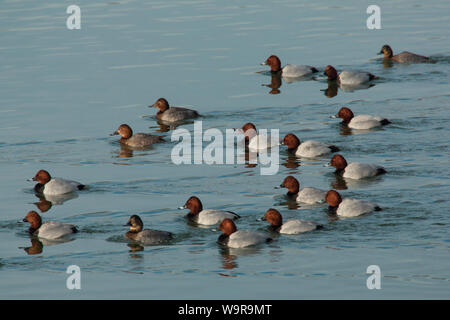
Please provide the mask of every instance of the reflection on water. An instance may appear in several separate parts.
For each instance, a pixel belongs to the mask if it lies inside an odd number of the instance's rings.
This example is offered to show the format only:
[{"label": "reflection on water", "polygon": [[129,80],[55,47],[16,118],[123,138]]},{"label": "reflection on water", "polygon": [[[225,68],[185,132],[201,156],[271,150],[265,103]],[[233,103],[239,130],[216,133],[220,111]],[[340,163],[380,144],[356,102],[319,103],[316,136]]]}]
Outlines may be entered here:
[{"label": "reflection on water", "polygon": [[340,89],[345,92],[353,92],[357,90],[363,90],[368,89],[375,86],[375,84],[371,83],[366,83],[357,85],[339,84],[335,81],[328,81],[328,88],[326,89],[320,89],[320,91],[323,91],[325,96],[329,97],[327,98],[332,98],[338,95],[338,90]]},{"label": "reflection on water", "polygon": [[[198,115],[200,116],[194,120],[195,119],[187,119],[174,122],[168,122],[160,119],[156,119],[156,123],[158,124],[158,129],[155,130],[158,132],[169,132],[170,130],[174,130],[183,125],[192,124],[196,121],[201,120],[202,115]],[[153,119],[155,117],[149,117]]]},{"label": "reflection on water", "polygon": [[334,179],[331,180],[330,185],[332,189],[341,190],[345,190],[350,188],[355,189],[360,189],[372,187],[382,182],[385,177],[382,175],[361,179],[355,179],[345,178],[340,174],[334,172]]},{"label": "reflection on water", "polygon": [[219,247],[219,252],[221,256],[222,268],[229,270],[237,268],[239,267],[238,261],[240,257],[247,257],[260,254],[262,253],[262,248],[258,246],[254,246],[242,248],[230,248],[222,245],[218,245]]},{"label": "reflection on water", "polygon": [[35,238],[31,238],[31,245],[30,247],[20,248],[18,249],[22,249],[29,255],[33,255],[42,253],[43,249],[43,244],[39,240]]},{"label": "reflection on water", "polygon": [[42,253],[45,246],[51,246],[69,242],[76,240],[72,237],[64,237],[56,239],[49,239],[39,238],[30,235],[31,246],[29,247],[19,247],[19,249],[23,249],[28,255],[34,255]]},{"label": "reflection on water", "polygon": [[45,212],[49,210],[50,209],[52,205],[61,205],[68,201],[72,199],[78,198],[78,194],[75,192],[69,192],[71,193],[67,193],[58,195],[52,195],[36,194],[34,195],[40,199],[40,201],[34,204],[42,211],[40,212]]},{"label": "reflection on water", "polygon": [[281,91],[278,89],[282,86],[282,82],[281,75],[278,73],[272,73],[271,76],[271,83],[269,84],[262,84],[262,86],[265,86],[271,88],[271,89],[269,92],[269,94],[279,94]]},{"label": "reflection on water", "polygon": [[284,166],[289,169],[294,169],[298,168],[301,164],[301,162],[299,158],[298,158],[292,153],[288,151],[287,152],[287,156],[285,159],[283,156],[283,161],[280,163]]},{"label": "reflection on water", "polygon": [[321,89],[321,91],[324,91],[325,96],[327,96],[329,98],[335,97],[338,93],[338,87],[339,87],[336,81],[328,81],[328,88],[326,89]]},{"label": "reflection on water", "polygon": [[42,196],[38,196],[39,200],[40,198],[39,202],[36,202],[34,203],[39,210],[43,213],[46,212],[51,209],[53,203],[45,199],[46,198]]},{"label": "reflection on water", "polygon": [[[129,252],[133,253],[136,252],[144,251],[144,246],[140,245],[142,244],[134,243],[129,243],[126,245],[130,248]],[[140,258],[143,256],[139,255],[130,255],[130,257],[135,258]]]}]

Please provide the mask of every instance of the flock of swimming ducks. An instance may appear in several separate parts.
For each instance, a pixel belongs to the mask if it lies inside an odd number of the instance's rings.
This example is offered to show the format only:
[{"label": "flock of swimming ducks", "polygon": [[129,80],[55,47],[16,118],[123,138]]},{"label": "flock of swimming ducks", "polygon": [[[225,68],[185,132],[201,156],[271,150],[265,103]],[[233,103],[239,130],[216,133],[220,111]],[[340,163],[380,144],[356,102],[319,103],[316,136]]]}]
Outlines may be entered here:
[{"label": "flock of swimming ducks", "polygon": [[[219,229],[222,233],[217,241],[221,244],[233,248],[240,248],[271,241],[270,237],[262,233],[243,230],[238,230],[234,221],[242,217],[233,212],[220,210],[204,209],[202,203],[198,197],[192,195],[180,209],[188,209],[187,219],[199,225],[219,225]],[[329,211],[341,217],[354,217],[381,210],[379,206],[368,201],[348,198],[343,199],[336,190],[322,190],[311,187],[300,188],[300,183],[294,176],[287,176],[281,184],[280,188],[287,188],[289,197],[294,197],[297,202],[309,205],[326,202],[329,206]],[[37,183],[34,188],[35,193],[47,196],[56,196],[88,189],[88,186],[75,181],[52,177],[46,170],[39,170],[33,178]],[[39,214],[31,210],[22,221],[30,223],[29,233],[43,239],[59,239],[79,231],[75,225],[51,221],[43,223]],[[288,151],[298,157],[313,158],[339,152],[339,147],[318,141],[309,140],[301,142],[296,135],[288,133],[280,144],[287,146]],[[356,179],[363,179],[386,173],[385,169],[378,165],[353,162],[349,163],[341,154],[334,154],[328,164],[336,169],[336,173],[345,178]],[[270,231],[285,234],[296,234],[312,231],[324,227],[314,222],[299,219],[284,221],[278,210],[270,208],[261,219],[270,223]],[[140,216],[132,215],[126,224],[130,230],[124,235],[130,240],[144,244],[161,244],[173,240],[173,233],[145,228]],[[355,115],[348,107],[342,107],[335,117],[342,118],[342,123],[352,129],[365,130],[390,124],[388,119],[370,115]],[[160,98],[151,106],[159,109],[155,117],[164,123],[175,123],[200,116],[197,111],[185,108],[170,106],[166,99]],[[132,147],[146,147],[156,143],[166,142],[163,137],[145,133],[134,133],[129,125],[123,124],[111,135],[121,135],[120,143]],[[323,70],[329,81],[335,81],[339,84],[357,85],[369,82],[378,77],[368,72],[343,70],[339,74],[333,66],[329,65]],[[273,54],[262,64],[270,66],[272,74],[295,78],[308,76],[319,71],[315,67],[304,65],[287,65],[281,68],[281,60]],[[253,123],[245,123],[242,128],[248,149],[258,151],[272,147],[266,136],[259,136]],[[385,59],[401,63],[416,63],[431,62],[430,58],[405,51],[395,56],[390,46],[384,45],[380,52]]]}]

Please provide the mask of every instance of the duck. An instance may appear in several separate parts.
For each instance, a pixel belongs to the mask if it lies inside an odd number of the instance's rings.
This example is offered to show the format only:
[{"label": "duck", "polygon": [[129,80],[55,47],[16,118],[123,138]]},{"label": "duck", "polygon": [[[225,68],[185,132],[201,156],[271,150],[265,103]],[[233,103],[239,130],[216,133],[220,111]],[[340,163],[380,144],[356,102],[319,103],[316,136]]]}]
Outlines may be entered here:
[{"label": "duck", "polygon": [[382,210],[378,205],[371,202],[357,199],[347,198],[346,197],[343,201],[341,195],[337,191],[333,190],[329,190],[326,195],[325,200],[329,205],[329,212],[337,215],[343,217],[354,217],[373,212],[374,211],[380,211]]},{"label": "duck", "polygon": [[391,123],[388,119],[370,115],[359,115],[355,116],[351,109],[347,107],[342,107],[336,115],[335,117],[342,118],[342,124],[347,125],[349,128],[362,130],[366,130],[390,124]]},{"label": "duck", "polygon": [[76,181],[63,179],[64,178],[52,178],[48,171],[40,169],[36,174],[31,180],[39,182],[34,186],[34,191],[38,194],[43,194],[47,196],[56,196],[87,189],[88,186]]},{"label": "duck", "polygon": [[378,77],[370,73],[361,71],[351,71],[343,70],[339,75],[334,67],[328,64],[324,70],[324,74],[328,76],[328,80],[331,81],[336,80],[339,84],[344,85],[355,86],[363,84],[368,82]]},{"label": "duck", "polygon": [[218,243],[225,246],[232,248],[242,248],[269,242],[273,240],[272,239],[261,233],[244,230],[238,230],[233,220],[227,218],[222,221],[218,229],[223,232],[218,239]]},{"label": "duck", "polygon": [[287,146],[288,150],[289,151],[299,157],[312,158],[318,157],[324,155],[340,151],[338,147],[321,142],[313,140],[309,140],[302,142],[300,140],[295,134],[289,133],[284,138],[282,144]]},{"label": "duck", "polygon": [[111,136],[116,135],[121,135],[120,143],[127,146],[131,147],[135,147],[139,148],[151,146],[152,144],[164,142],[163,136],[154,135],[145,133],[137,133],[133,134],[133,132],[130,126],[126,124],[121,124],[117,130],[111,134]]},{"label": "duck", "polygon": [[396,55],[393,54],[393,51],[389,45],[385,44],[386,45],[383,45],[379,53],[379,54],[383,54],[385,60],[389,60],[401,63],[419,63],[430,62],[430,58],[428,57],[416,54],[406,51],[400,53]]},{"label": "duck", "polygon": [[243,125],[242,130],[244,134],[245,138],[245,142],[246,142],[249,150],[255,152],[272,148],[272,147],[280,145],[279,141],[272,139],[271,135],[266,132],[265,134],[258,134],[256,130],[256,126],[250,122]]},{"label": "duck", "polygon": [[168,101],[164,98],[159,98],[154,104],[149,107],[155,107],[159,109],[156,115],[156,118],[164,122],[177,122],[182,121],[188,119],[196,118],[200,116],[198,112],[195,110],[190,109],[181,107],[170,107]]},{"label": "duck", "polygon": [[190,211],[186,216],[189,220],[201,225],[213,225],[217,224],[221,222],[227,218],[234,220],[240,218],[240,216],[234,212],[228,211],[209,209],[204,210],[202,203],[199,198],[195,196],[191,196],[186,202],[184,206],[183,206],[178,209],[189,209]]},{"label": "duck", "polygon": [[173,234],[169,232],[156,230],[146,229],[143,230],[143,223],[141,219],[138,215],[132,215],[129,219],[125,226],[130,226],[129,231],[124,235],[129,239],[138,242],[148,244],[153,243],[151,244],[165,242],[169,241],[173,239]]},{"label": "duck", "polygon": [[78,232],[78,228],[74,225],[53,221],[49,221],[42,223],[42,218],[38,213],[34,211],[30,211],[22,221],[30,223],[30,227],[28,230],[29,234],[36,236],[40,238],[51,240],[61,238]]},{"label": "duck", "polygon": [[275,55],[271,55],[265,62],[260,65],[266,65],[270,66],[272,74],[275,73],[281,73],[282,76],[288,78],[304,77],[312,74],[318,72],[317,68],[307,65],[293,65],[289,64],[282,68],[281,67],[281,62],[279,58]]},{"label": "duck", "polygon": [[335,154],[332,158],[329,164],[335,168],[336,168],[336,173],[341,175],[345,178],[356,179],[354,180],[370,177],[377,176],[388,172],[381,166],[373,164],[360,163],[356,162],[348,164],[345,158],[339,154]]},{"label": "duck", "polygon": [[281,215],[279,211],[275,209],[271,208],[265,214],[262,220],[270,223],[270,231],[277,232],[281,234],[297,234],[311,231],[324,228],[323,226],[311,221],[297,219],[295,220],[289,220],[284,223]]},{"label": "duck", "polygon": [[302,203],[309,204],[323,203],[326,193],[326,191],[319,189],[311,187],[305,187],[300,190],[300,183],[295,177],[291,176],[287,176],[283,181],[280,187],[289,189],[287,195],[290,196],[296,197],[296,202]]}]

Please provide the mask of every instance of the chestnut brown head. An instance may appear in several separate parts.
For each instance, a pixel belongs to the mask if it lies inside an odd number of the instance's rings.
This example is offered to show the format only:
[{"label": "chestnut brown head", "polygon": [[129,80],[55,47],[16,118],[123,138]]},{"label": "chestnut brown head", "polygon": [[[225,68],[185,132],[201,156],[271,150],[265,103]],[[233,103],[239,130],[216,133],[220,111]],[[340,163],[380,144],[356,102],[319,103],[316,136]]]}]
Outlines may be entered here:
[{"label": "chestnut brown head", "polygon": [[300,185],[298,181],[295,177],[291,176],[287,176],[289,177],[286,177],[280,187],[287,188],[289,194],[297,194],[299,191]]},{"label": "chestnut brown head", "polygon": [[338,170],[342,170],[346,168],[347,164],[347,162],[343,156],[339,154],[337,154],[333,156],[329,164]]},{"label": "chestnut brown head", "polygon": [[336,70],[333,66],[329,65],[324,69],[324,74],[328,76],[328,80],[336,80],[338,76],[338,74]]},{"label": "chestnut brown head", "polygon": [[281,62],[279,58],[275,55],[272,55],[262,64],[270,66],[272,72],[277,72],[281,70]]},{"label": "chestnut brown head", "polygon": [[326,195],[325,197],[325,201],[332,207],[337,207],[342,202],[342,198],[338,192],[334,190],[329,190]]},{"label": "chestnut brown head", "polygon": [[336,116],[342,119],[344,123],[349,123],[354,116],[352,110],[347,107],[342,107],[339,111],[337,115]]},{"label": "chestnut brown head", "polygon": [[50,181],[51,180],[51,176],[50,175],[47,171],[43,170],[39,170],[36,174],[32,179],[33,181],[37,181],[39,183],[43,185]]},{"label": "chestnut brown head", "polygon": [[294,134],[290,133],[286,135],[283,140],[283,144],[286,145],[289,150],[293,149],[292,150],[297,148],[301,143],[300,139]]},{"label": "chestnut brown head", "polygon": [[257,134],[255,125],[252,123],[247,123],[243,125],[242,130],[243,131],[245,136],[245,140],[248,141]]},{"label": "chestnut brown head", "polygon": [[29,211],[23,220],[23,222],[27,222],[30,223],[30,228],[36,230],[42,225],[42,220],[40,216],[37,212],[33,211]]},{"label": "chestnut brown head", "polygon": [[228,219],[224,219],[219,226],[219,230],[223,232],[226,236],[230,236],[233,233],[237,231],[237,228],[235,224],[232,220],[227,218]]},{"label": "chestnut brown head", "polygon": [[126,124],[123,124],[119,126],[119,128],[111,135],[121,135],[122,138],[126,139],[130,138],[133,134],[131,127]]},{"label": "chestnut brown head", "polygon": [[199,198],[195,196],[191,196],[186,202],[183,208],[188,209],[191,211],[188,213],[194,215],[197,214],[203,210],[202,204]]},{"label": "chestnut brown head", "polygon": [[271,226],[276,227],[280,227],[282,224],[282,217],[280,213],[280,212],[275,209],[271,208],[266,212],[264,217],[263,219],[271,224]]}]

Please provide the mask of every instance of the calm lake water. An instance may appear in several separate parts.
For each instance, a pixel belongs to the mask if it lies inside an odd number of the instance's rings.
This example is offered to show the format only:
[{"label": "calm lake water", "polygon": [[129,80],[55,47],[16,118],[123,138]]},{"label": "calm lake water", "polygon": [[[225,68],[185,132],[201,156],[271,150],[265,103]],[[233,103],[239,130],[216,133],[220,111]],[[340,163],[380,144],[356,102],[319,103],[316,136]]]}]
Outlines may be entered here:
[{"label": "calm lake water", "polygon": [[[15,298],[234,299],[383,298],[450,298],[449,173],[450,70],[449,1],[380,1],[382,30],[368,30],[366,25],[368,1],[325,2],[277,1],[95,1],[81,0],[81,30],[66,29],[66,9],[73,1],[34,1],[4,0],[0,6],[0,206],[0,299]],[[348,160],[383,164],[389,174],[363,182],[342,184],[326,166],[329,157],[312,160],[293,159],[281,146],[278,174],[261,176],[259,166],[233,165],[174,165],[169,155],[176,142],[163,143],[145,151],[121,149],[116,137],[108,136],[122,123],[128,123],[135,131],[171,135],[172,131],[156,122],[156,110],[147,107],[163,96],[172,104],[193,107],[202,114],[203,128],[234,129],[251,120],[258,128],[279,129],[281,137],[292,131],[302,139],[313,139],[336,144]],[[257,220],[271,207],[278,209],[286,219],[295,218],[310,219],[325,225],[323,230],[295,236],[280,236],[271,244],[244,250],[224,250],[217,245],[217,227],[201,228],[185,223],[185,211],[176,210],[192,195],[198,195],[205,208],[227,209],[241,214],[237,228],[266,232],[267,224]],[[321,71],[315,81],[284,82],[278,89],[262,85],[272,83],[266,67],[259,66],[270,54],[278,54],[283,64],[310,64],[321,70],[328,64],[343,68],[366,70],[380,77],[371,88],[351,92],[330,88]],[[295,175],[302,185],[327,189],[339,187],[342,195],[374,201],[385,210],[354,219],[336,220],[328,216],[326,206],[298,207],[286,201],[284,189],[275,189],[287,175]],[[61,203],[54,203],[50,209],[33,194],[30,179],[41,168],[56,176],[88,183],[91,189]],[[82,231],[71,241],[54,245],[37,242],[26,233],[28,225],[20,222],[28,211],[37,210],[44,219],[77,224]],[[126,221],[132,213],[140,215],[146,226],[175,233],[173,245],[133,248],[123,237]],[[389,118],[393,124],[364,134],[348,134],[340,128],[338,119],[330,119],[344,104],[359,114],[374,114]],[[397,52],[406,50],[433,57],[437,63],[410,65],[383,65],[377,53],[386,42]],[[82,271],[81,290],[66,289],[67,266],[78,265]],[[381,290],[368,290],[366,285],[368,265],[378,265],[381,270]],[[179,126],[193,132],[192,122]]]}]

